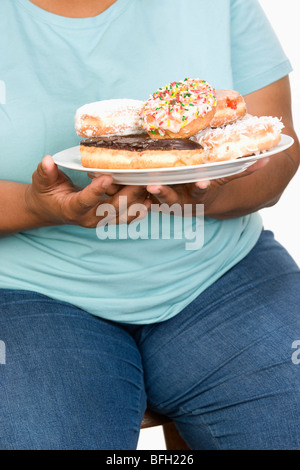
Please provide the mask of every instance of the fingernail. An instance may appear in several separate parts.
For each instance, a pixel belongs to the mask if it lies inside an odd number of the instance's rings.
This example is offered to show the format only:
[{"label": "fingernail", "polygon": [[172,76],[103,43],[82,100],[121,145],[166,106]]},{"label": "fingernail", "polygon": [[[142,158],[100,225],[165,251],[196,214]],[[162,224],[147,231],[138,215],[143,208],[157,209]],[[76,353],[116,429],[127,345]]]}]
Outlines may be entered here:
[{"label": "fingernail", "polygon": [[103,189],[107,189],[112,183],[112,181],[111,180],[106,178],[101,184],[101,185]]},{"label": "fingernail", "polygon": [[43,172],[46,174],[48,171],[48,167],[46,161],[43,159],[41,163],[41,167]]},{"label": "fingernail", "polygon": [[147,189],[149,193],[156,195],[154,194],[160,194],[161,190],[160,187],[154,186],[152,187],[150,187]]},{"label": "fingernail", "polygon": [[49,170],[49,166],[50,164],[50,169],[53,162],[52,157],[50,155],[46,155],[41,162],[42,171],[43,170],[46,174]]},{"label": "fingernail", "polygon": [[203,182],[198,182],[196,183],[196,187],[198,187],[200,189],[206,189],[210,186],[210,182],[208,181],[201,181]]},{"label": "fingernail", "polygon": [[261,160],[262,166],[266,166],[269,162],[270,161],[270,157],[265,157],[265,158]]}]

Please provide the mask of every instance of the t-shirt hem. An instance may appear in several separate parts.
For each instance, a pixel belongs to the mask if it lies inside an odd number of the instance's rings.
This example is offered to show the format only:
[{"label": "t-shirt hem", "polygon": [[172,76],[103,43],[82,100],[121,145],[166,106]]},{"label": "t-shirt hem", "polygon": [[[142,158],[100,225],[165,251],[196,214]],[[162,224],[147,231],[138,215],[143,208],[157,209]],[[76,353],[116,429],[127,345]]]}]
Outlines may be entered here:
[{"label": "t-shirt hem", "polygon": [[[176,310],[170,315],[153,321],[156,323],[161,323],[170,319],[174,317],[184,310],[187,307],[199,296],[204,292],[211,286],[216,282],[231,269],[246,257],[251,251],[254,248],[260,237],[263,229],[261,228],[259,232],[253,242],[249,247],[250,248],[248,252],[242,254],[242,256],[238,257],[231,263],[217,273],[209,282],[204,285],[194,293],[194,295],[190,297],[188,302],[182,302],[176,306]],[[149,322],[133,322],[133,324],[153,324],[152,318]]]},{"label": "t-shirt hem", "polygon": [[[131,321],[127,321],[123,318],[114,319],[111,321],[116,321],[120,323],[130,324],[137,325],[143,325],[157,323],[161,323],[170,319],[174,317],[184,310],[189,305],[200,295],[216,282],[231,269],[244,259],[252,250],[256,245],[260,238],[263,231],[263,223],[261,218],[260,218],[255,230],[252,235],[251,241],[247,242],[247,250],[242,250],[241,253],[228,263],[227,263],[214,274],[208,281],[204,283],[184,300],[172,306],[172,313],[170,310],[163,315],[158,317],[148,318],[147,320],[143,319],[140,320],[134,319]],[[89,312],[93,315],[95,313]]]},{"label": "t-shirt hem", "polygon": [[54,300],[69,304],[82,310],[91,315],[110,321],[118,323],[136,325],[144,325],[164,322],[174,317],[184,310],[189,305],[201,294],[249,254],[260,238],[263,228],[262,220],[259,217],[259,222],[251,235],[251,239],[247,243],[247,250],[242,250],[236,257],[219,268],[215,274],[191,293],[188,294],[184,299],[177,303],[169,306],[165,312],[158,315],[153,314],[149,314],[145,317],[142,313],[135,313],[129,321],[127,313],[117,314],[101,314],[95,309],[84,305],[83,301],[78,301],[75,295],[72,299],[67,295],[63,295],[54,291],[49,292],[49,288],[43,288],[39,286],[34,286],[27,282],[19,282],[11,281],[1,282],[0,289],[8,289],[22,291],[28,291],[43,295]]}]

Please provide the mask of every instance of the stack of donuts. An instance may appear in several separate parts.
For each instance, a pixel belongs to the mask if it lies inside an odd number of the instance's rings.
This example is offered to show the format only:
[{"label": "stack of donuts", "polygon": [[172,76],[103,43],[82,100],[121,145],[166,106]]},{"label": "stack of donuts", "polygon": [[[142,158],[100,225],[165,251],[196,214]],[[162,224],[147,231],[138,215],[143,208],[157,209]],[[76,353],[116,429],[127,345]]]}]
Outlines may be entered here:
[{"label": "stack of donuts", "polygon": [[241,94],[233,90],[215,90],[207,81],[187,78],[183,81],[173,82],[158,90],[145,102],[125,99],[108,100],[87,104],[78,109],[75,116],[75,128],[78,135],[85,138],[80,144],[83,167],[98,169],[142,169],[180,167],[234,159],[262,152],[277,146],[281,138],[281,132],[284,126],[278,118],[266,116],[258,117],[247,114],[246,104]]}]

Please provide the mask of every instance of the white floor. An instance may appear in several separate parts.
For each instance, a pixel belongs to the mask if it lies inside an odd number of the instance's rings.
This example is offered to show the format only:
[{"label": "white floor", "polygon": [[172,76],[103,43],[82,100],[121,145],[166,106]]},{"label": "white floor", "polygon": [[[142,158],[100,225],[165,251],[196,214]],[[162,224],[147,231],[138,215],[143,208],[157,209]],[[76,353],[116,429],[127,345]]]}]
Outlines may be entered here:
[{"label": "white floor", "polygon": [[163,430],[161,426],[157,427],[144,429],[141,432],[137,450],[166,450],[164,437],[163,433]]}]

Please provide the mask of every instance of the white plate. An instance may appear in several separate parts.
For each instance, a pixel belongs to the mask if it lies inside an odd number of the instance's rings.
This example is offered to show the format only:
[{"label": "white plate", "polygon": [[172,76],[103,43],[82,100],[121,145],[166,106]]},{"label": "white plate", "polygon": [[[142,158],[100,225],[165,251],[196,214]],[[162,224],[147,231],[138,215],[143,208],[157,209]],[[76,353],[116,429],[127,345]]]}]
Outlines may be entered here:
[{"label": "white plate", "polygon": [[257,161],[264,158],[280,153],[293,145],[294,141],[290,136],[282,135],[279,145],[268,151],[260,154],[229,161],[216,162],[205,164],[181,167],[177,167],[157,169],[135,169],[137,170],[126,169],[121,170],[84,168],[81,164],[80,146],[73,147],[58,153],[53,156],[55,163],[61,167],[69,169],[93,174],[97,175],[102,174],[111,174],[116,183],[125,185],[176,184],[180,184],[226,177],[242,172]]}]

